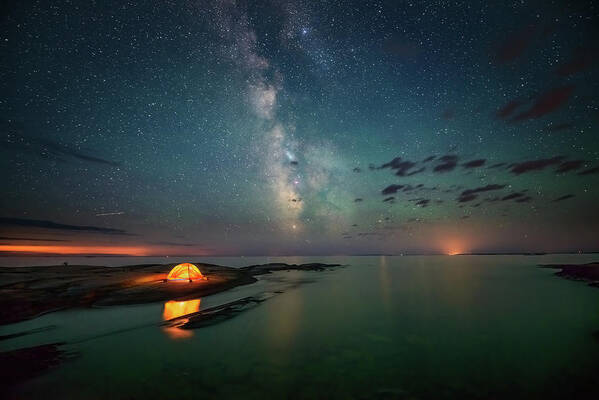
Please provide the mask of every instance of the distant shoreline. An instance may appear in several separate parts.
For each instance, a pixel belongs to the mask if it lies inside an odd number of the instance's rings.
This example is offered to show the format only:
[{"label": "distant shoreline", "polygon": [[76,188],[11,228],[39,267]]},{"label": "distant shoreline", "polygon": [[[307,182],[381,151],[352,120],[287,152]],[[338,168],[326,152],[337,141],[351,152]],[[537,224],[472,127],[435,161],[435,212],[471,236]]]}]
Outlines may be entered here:
[{"label": "distant shoreline", "polygon": [[425,256],[482,256],[521,255],[532,256],[555,255],[586,255],[599,254],[599,250],[595,251],[586,251],[582,252],[576,251],[540,252],[482,252],[450,254],[440,253],[408,253],[388,254],[370,253],[360,254],[331,254],[327,255],[323,254],[307,255],[266,255],[262,254],[258,255],[196,255],[192,254],[172,255],[149,255],[95,254],[68,254],[46,253],[20,253],[0,252],[0,258],[5,257],[38,257],[75,258],[79,257],[88,258],[172,258],[192,257],[213,258],[242,258],[265,257],[277,258],[290,257],[381,257],[379,256],[394,257]]}]

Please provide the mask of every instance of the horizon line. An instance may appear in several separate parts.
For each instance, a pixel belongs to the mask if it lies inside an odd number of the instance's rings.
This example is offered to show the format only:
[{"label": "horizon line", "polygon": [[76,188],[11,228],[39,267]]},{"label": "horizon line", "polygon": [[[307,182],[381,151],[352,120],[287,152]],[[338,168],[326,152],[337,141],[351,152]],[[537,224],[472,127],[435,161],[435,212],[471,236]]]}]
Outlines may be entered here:
[{"label": "horizon line", "polygon": [[494,255],[540,255],[573,254],[598,254],[599,250],[591,250],[587,251],[578,250],[574,251],[517,251],[495,252],[478,252],[458,253],[450,254],[441,252],[403,253],[368,253],[348,254],[344,253],[314,254],[248,254],[244,255],[240,254],[215,254],[211,255],[201,254],[177,254],[147,255],[98,253],[43,253],[33,252],[29,253],[21,252],[10,252],[0,251],[0,257],[87,257],[91,258],[100,257],[152,257],[161,258],[202,257],[206,258],[213,257],[313,257],[363,257],[386,256],[392,257],[411,256],[471,256]]}]

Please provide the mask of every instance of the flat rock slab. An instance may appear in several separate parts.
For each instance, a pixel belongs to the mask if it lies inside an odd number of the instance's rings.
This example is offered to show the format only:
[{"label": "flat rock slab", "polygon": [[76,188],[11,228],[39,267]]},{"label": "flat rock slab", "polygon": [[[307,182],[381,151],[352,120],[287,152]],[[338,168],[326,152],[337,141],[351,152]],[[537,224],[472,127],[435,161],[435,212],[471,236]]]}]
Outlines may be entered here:
[{"label": "flat rock slab", "polygon": [[561,269],[555,275],[568,279],[585,281],[590,283],[588,284],[595,287],[599,287],[599,262],[591,262],[593,263],[581,264],[543,264],[539,267],[546,268]]},{"label": "flat rock slab", "polygon": [[167,274],[177,264],[146,264],[117,267],[91,266],[82,265],[0,268],[0,295],[3,305],[0,309],[0,325],[26,320],[46,313],[69,308],[147,303],[169,300],[183,300],[210,295],[238,286],[256,282],[255,276],[281,270],[299,270],[320,271],[337,265],[312,263],[299,265],[275,263],[237,268],[201,263],[194,263],[208,279],[199,281],[165,282]]}]

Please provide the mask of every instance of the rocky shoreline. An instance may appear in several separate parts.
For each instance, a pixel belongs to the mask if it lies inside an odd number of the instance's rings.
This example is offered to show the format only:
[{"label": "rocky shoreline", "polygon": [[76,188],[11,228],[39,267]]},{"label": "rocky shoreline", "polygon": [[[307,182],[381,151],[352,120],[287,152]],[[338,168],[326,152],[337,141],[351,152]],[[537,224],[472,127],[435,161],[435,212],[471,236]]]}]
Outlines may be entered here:
[{"label": "rocky shoreline", "polygon": [[543,268],[561,269],[555,275],[568,279],[587,282],[591,286],[599,288],[599,262],[591,262],[593,263],[581,264],[544,264],[538,265]]},{"label": "rocky shoreline", "polygon": [[114,267],[75,265],[71,266],[60,265],[54,266],[0,268],[0,296],[4,305],[0,310],[0,325],[13,323],[34,318],[47,313],[73,308],[147,303],[170,300],[185,300],[215,294],[239,286],[256,282],[256,276],[277,271],[288,270],[320,271],[340,265],[315,263],[309,264],[288,264],[278,263],[255,265],[239,268],[200,263],[195,263],[208,280],[204,281],[190,282],[165,282],[166,275],[175,264],[149,264]]}]

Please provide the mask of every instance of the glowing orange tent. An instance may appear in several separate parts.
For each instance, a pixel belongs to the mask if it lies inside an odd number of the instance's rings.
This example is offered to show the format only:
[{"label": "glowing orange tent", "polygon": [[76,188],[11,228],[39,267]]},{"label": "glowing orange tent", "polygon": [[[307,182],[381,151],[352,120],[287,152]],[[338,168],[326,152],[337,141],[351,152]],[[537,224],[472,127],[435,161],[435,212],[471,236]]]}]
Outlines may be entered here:
[{"label": "glowing orange tent", "polygon": [[183,263],[174,267],[170,272],[167,277],[167,281],[187,281],[202,280],[206,280],[206,279],[195,265],[190,263]]}]

